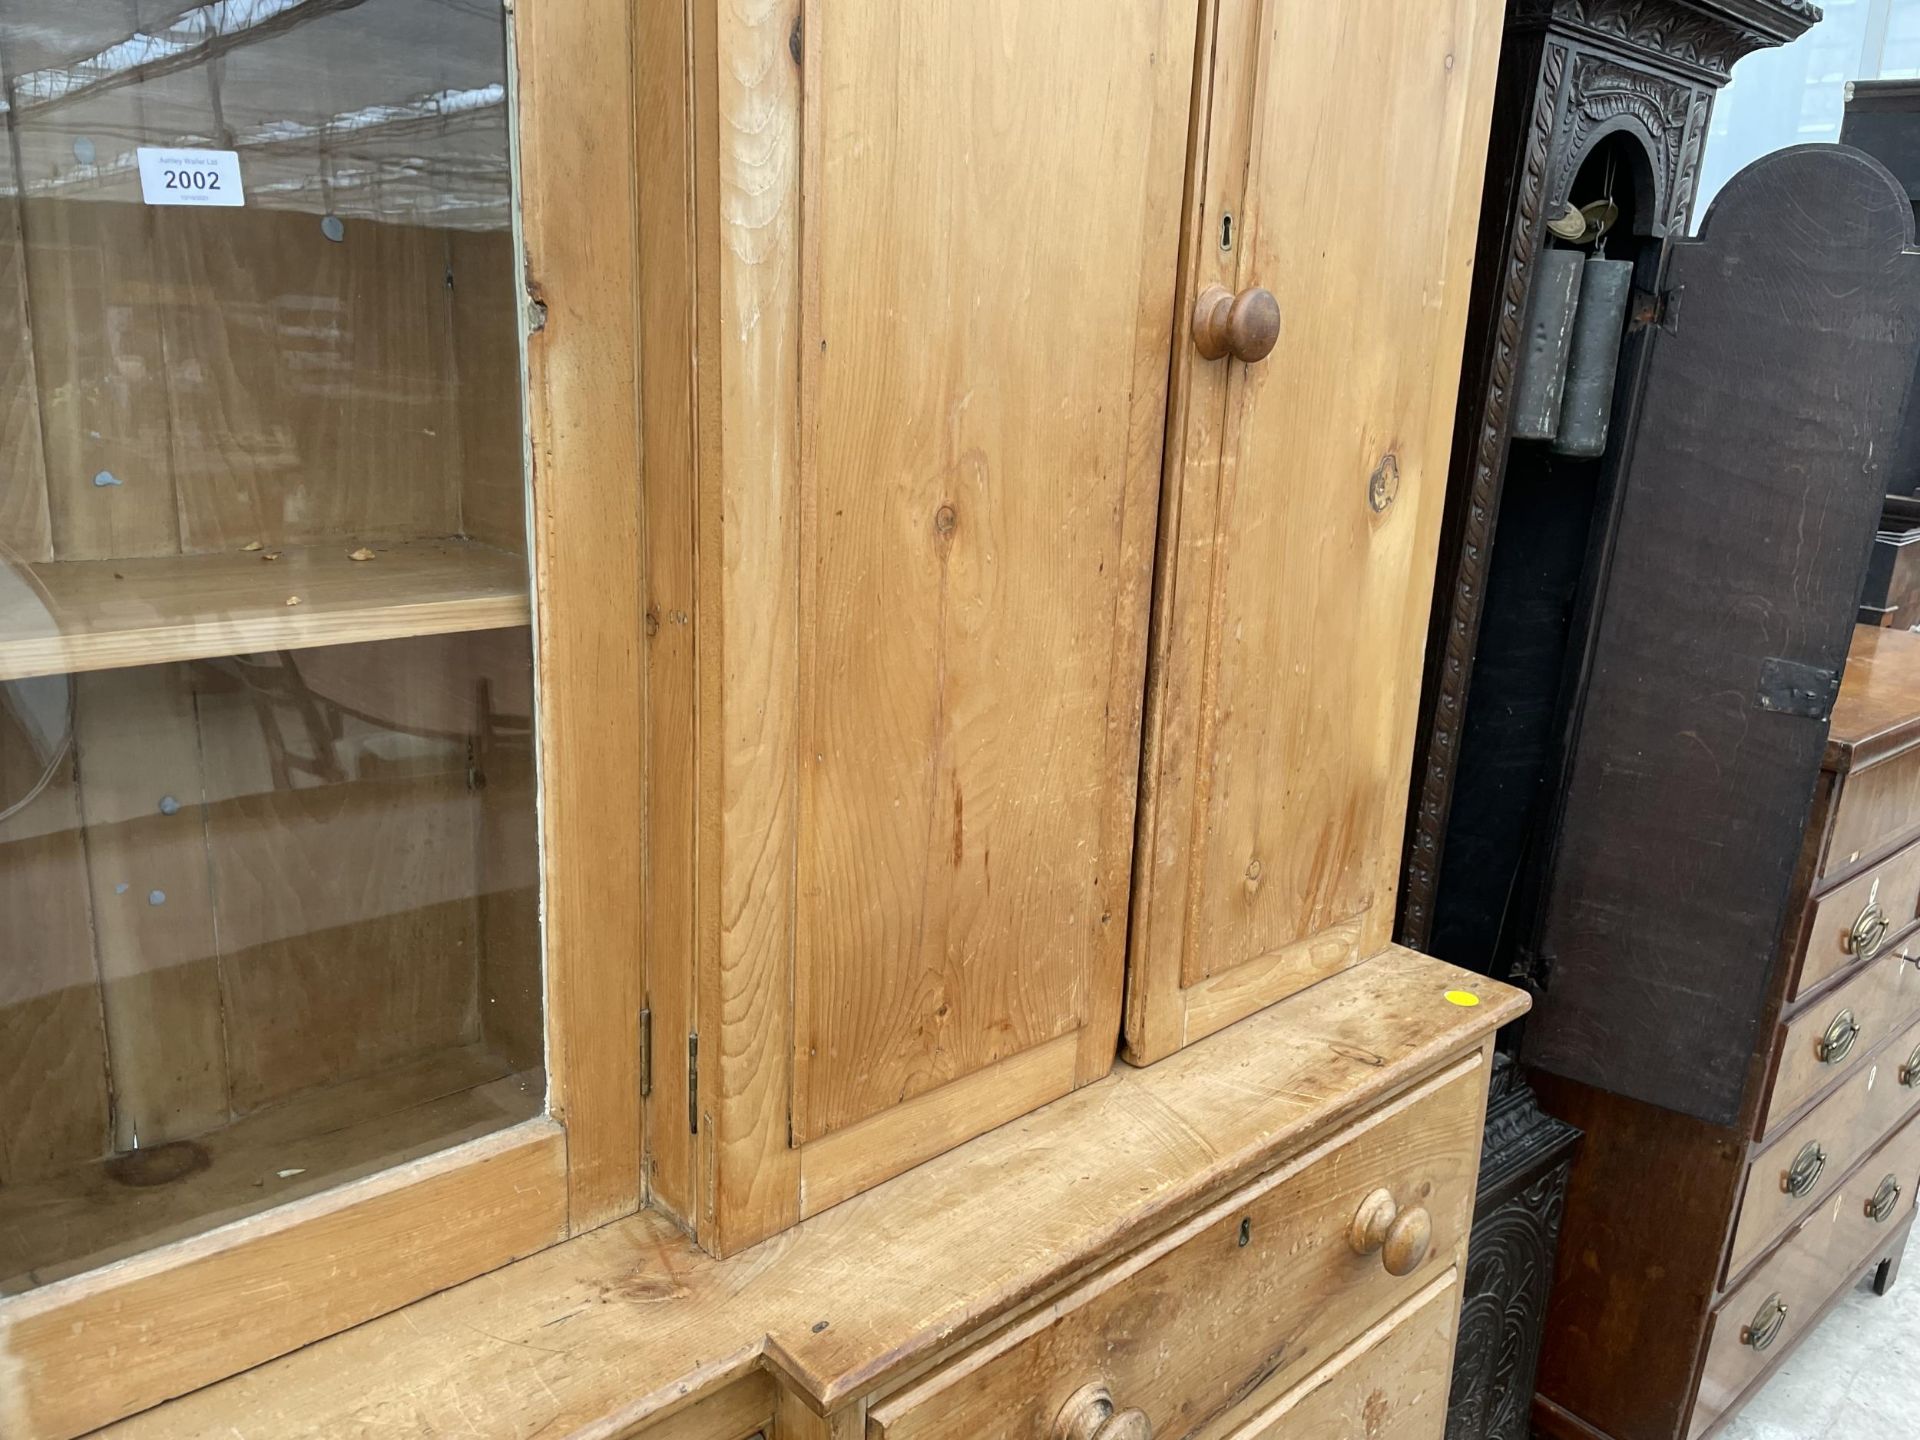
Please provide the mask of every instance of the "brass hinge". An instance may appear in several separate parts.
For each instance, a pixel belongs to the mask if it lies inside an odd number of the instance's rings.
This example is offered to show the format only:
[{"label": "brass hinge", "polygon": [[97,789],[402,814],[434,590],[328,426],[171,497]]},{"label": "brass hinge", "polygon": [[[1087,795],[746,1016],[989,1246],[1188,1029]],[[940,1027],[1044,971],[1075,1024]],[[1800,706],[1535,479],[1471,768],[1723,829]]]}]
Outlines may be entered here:
[{"label": "brass hinge", "polygon": [[698,1039],[697,1032],[690,1032],[688,1039],[688,1105],[690,1134],[698,1135]]},{"label": "brass hinge", "polygon": [[650,1006],[643,1006],[639,1013],[639,1045],[640,1093],[643,1098],[650,1097],[652,1086],[653,1053],[652,1038],[652,1014]]}]

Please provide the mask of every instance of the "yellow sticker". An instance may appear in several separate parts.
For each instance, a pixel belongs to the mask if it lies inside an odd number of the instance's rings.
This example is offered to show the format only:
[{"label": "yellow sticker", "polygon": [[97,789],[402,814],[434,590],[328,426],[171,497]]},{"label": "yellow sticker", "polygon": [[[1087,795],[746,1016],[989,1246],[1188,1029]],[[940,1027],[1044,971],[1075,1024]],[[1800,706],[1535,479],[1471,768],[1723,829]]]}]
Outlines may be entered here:
[{"label": "yellow sticker", "polygon": [[1480,998],[1474,993],[1462,990],[1450,990],[1445,993],[1445,1000],[1454,1005],[1464,1007],[1474,1007],[1480,1004]]}]

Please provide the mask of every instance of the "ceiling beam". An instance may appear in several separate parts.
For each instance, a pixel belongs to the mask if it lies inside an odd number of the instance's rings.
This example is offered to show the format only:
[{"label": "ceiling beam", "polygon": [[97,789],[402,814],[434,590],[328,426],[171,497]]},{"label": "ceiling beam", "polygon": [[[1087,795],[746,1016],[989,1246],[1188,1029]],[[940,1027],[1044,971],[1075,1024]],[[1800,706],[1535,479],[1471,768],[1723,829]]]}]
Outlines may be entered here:
[{"label": "ceiling beam", "polygon": [[11,78],[0,101],[0,111],[17,119],[28,113],[45,111],[81,98],[214,61],[245,46],[284,33],[310,21],[360,6],[365,0],[211,0],[186,11],[165,26],[153,31],[138,31],[63,66],[46,67]]}]

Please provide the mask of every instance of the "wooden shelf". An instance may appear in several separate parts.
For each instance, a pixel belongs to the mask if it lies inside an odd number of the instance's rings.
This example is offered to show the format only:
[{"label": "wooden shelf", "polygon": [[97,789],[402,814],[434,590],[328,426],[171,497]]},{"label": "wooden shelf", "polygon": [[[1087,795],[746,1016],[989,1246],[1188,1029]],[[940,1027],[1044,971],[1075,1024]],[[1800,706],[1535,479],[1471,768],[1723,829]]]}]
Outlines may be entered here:
[{"label": "wooden shelf", "polygon": [[541,1112],[546,1082],[538,1073],[520,1074],[482,1046],[471,1045],[424,1056],[389,1072],[309,1092],[173,1149],[195,1157],[198,1167],[164,1183],[128,1182],[125,1157],[76,1166],[57,1175],[0,1187],[0,1298],[32,1289],[451,1147],[533,1117]]},{"label": "wooden shelf", "polygon": [[0,680],[138,666],[173,661],[515,627],[531,620],[524,558],[472,542],[453,539],[375,543],[373,560],[352,561],[348,544],[285,548],[277,560],[266,560],[262,551],[123,560],[51,562],[30,566],[53,609],[50,620],[24,585],[0,589]]}]

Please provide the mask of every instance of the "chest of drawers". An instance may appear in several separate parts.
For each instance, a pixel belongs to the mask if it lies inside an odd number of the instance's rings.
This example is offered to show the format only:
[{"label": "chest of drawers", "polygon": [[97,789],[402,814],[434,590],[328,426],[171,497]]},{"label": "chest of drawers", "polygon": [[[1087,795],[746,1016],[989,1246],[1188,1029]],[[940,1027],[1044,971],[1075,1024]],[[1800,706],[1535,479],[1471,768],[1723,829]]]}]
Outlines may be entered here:
[{"label": "chest of drawers", "polygon": [[1920,1168],[1920,820],[1920,634],[1860,626],[1837,702],[1773,970],[1762,1034],[1746,1059],[1748,1078],[1736,1121],[1721,1126],[1548,1074],[1535,1077],[1546,1105],[1588,1132],[1572,1183],[1535,1409],[1537,1427],[1555,1437],[1694,1440],[1720,1427],[1864,1272],[1885,1292],[1907,1240]]}]

